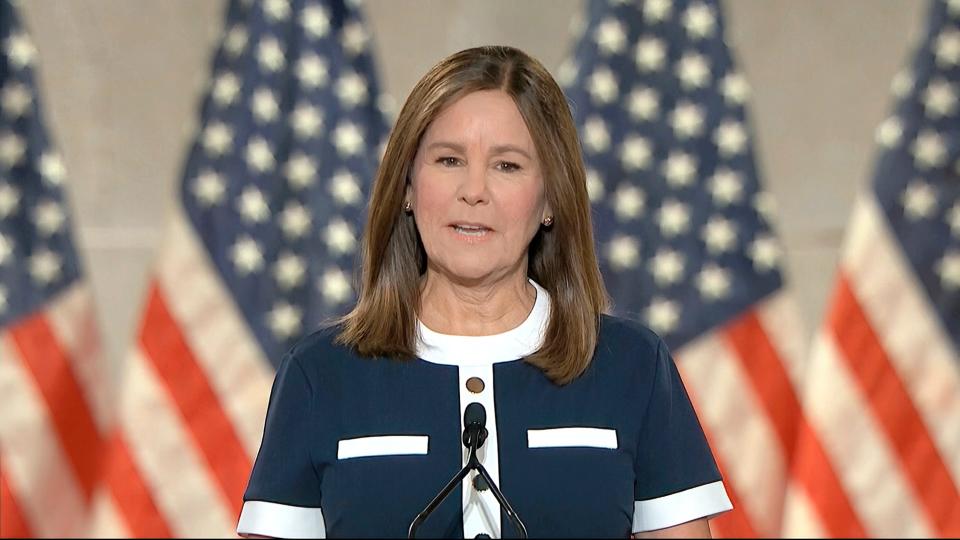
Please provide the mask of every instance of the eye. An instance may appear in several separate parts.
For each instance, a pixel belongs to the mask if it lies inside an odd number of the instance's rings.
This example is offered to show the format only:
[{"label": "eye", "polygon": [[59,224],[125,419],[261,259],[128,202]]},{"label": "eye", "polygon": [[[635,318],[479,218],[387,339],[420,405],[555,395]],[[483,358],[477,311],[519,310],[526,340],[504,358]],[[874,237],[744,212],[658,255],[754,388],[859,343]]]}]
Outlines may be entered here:
[{"label": "eye", "polygon": [[461,161],[457,158],[449,156],[441,156],[434,161],[443,166],[448,167],[452,167],[458,165]]},{"label": "eye", "polygon": [[522,168],[521,166],[513,162],[505,161],[501,161],[496,164],[496,169],[503,172],[513,172],[521,170]]}]

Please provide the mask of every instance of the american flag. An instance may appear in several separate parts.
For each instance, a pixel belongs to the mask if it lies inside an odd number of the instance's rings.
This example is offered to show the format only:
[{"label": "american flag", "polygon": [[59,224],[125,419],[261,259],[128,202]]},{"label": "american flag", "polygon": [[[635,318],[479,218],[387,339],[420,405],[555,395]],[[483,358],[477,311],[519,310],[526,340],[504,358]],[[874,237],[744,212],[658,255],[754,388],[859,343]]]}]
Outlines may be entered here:
[{"label": "american flag", "polygon": [[379,94],[369,49],[370,40],[355,2],[310,0],[230,1],[222,38],[213,63],[212,81],[203,105],[198,136],[188,157],[176,207],[148,289],[140,330],[127,362],[117,432],[111,439],[111,457],[106,476],[107,492],[98,505],[95,533],[110,536],[234,536],[244,490],[259,444],[275,365],[293,342],[325,319],[344,311],[353,303],[352,272],[369,182],[373,177],[386,124],[376,104]]},{"label": "american flag", "polygon": [[779,535],[790,461],[801,412],[798,391],[804,358],[802,329],[781,272],[782,250],[771,227],[772,200],[760,183],[750,139],[746,106],[749,90],[725,42],[721,6],[715,1],[690,0],[604,1],[589,1],[575,52],[559,71],[581,133],[601,266],[616,312],[647,322],[671,347],[723,474],[735,510],[712,522],[715,534],[726,536],[774,536]]},{"label": "american flag", "polygon": [[84,533],[99,472],[100,453],[110,414],[109,373],[101,357],[90,284],[85,278],[72,237],[72,225],[64,186],[65,168],[45,128],[34,72],[37,52],[10,1],[0,1],[0,412],[0,536],[75,536]]},{"label": "american flag", "polygon": [[[828,492],[816,484],[788,499],[785,532],[794,535],[910,537],[960,536],[960,271],[960,2],[955,0],[930,2],[928,28],[908,70],[895,79],[893,89],[898,101],[893,114],[876,130],[880,152],[872,184],[858,198],[853,209],[828,314],[814,342],[803,404],[808,425],[800,435],[795,469],[799,475],[831,479],[839,484]],[[823,447],[809,443],[818,438]]]}]

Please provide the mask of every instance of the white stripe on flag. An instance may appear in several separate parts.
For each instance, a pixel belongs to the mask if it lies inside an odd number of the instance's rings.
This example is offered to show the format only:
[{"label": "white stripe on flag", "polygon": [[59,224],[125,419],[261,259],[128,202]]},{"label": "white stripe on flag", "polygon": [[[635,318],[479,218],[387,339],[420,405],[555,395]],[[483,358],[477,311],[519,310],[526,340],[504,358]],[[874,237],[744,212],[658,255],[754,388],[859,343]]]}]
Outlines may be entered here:
[{"label": "white stripe on flag", "polygon": [[235,535],[235,516],[222,502],[223,496],[216,486],[216,481],[200,455],[194,441],[184,427],[176,406],[158,379],[155,371],[138,347],[128,357],[128,368],[121,411],[121,424],[130,446],[130,451],[155,499],[157,505],[175,536],[206,537],[230,537]]},{"label": "white stripe on flag", "polygon": [[886,221],[870,198],[862,197],[853,213],[847,247],[843,260],[851,285],[891,363],[906,388],[955,484],[960,485],[960,371],[957,364],[960,352],[955,349],[907,262],[895,244]]},{"label": "white stripe on flag", "polygon": [[127,538],[133,536],[127,528],[124,521],[113,502],[113,497],[108,492],[102,491],[97,493],[93,508],[90,529],[92,537],[105,538]]},{"label": "white stripe on flag", "polygon": [[785,465],[776,435],[762,406],[758,401],[736,353],[727,346],[726,340],[714,334],[708,334],[677,351],[678,362],[685,385],[699,407],[697,413],[710,434],[713,448],[724,467],[729,481],[753,526],[761,536],[776,534],[782,502],[779,495],[786,477]]},{"label": "white stripe on flag", "polygon": [[808,357],[808,345],[805,339],[807,334],[800,316],[800,312],[793,294],[787,290],[781,289],[769,298],[762,301],[755,307],[761,324],[783,365],[798,398],[802,384]]},{"label": "white stripe on flag", "polygon": [[828,536],[825,530],[820,526],[821,520],[805,491],[797,486],[797,482],[791,482],[787,489],[785,510],[784,515],[783,536],[789,538],[823,538]]},{"label": "white stripe on flag", "polygon": [[16,347],[7,333],[0,332],[0,432],[0,454],[3,460],[3,470],[13,490],[30,529],[37,536],[74,536],[84,533],[85,504],[70,463],[53,428],[45,400],[38,390],[32,375],[26,371]]},{"label": "white stripe on flag", "polygon": [[868,534],[872,536],[895,536],[928,537],[933,534],[924,512],[920,509],[889,443],[878,426],[856,380],[852,377],[831,336],[821,333],[814,342],[811,368],[805,406],[807,418],[822,444],[854,509],[860,517]]},{"label": "white stripe on flag", "polygon": [[251,334],[245,321],[237,309],[234,300],[225,289],[192,230],[178,210],[176,217],[170,220],[164,248],[158,264],[157,273],[164,298],[183,335],[241,441],[251,462],[259,449],[274,371],[272,366]]}]

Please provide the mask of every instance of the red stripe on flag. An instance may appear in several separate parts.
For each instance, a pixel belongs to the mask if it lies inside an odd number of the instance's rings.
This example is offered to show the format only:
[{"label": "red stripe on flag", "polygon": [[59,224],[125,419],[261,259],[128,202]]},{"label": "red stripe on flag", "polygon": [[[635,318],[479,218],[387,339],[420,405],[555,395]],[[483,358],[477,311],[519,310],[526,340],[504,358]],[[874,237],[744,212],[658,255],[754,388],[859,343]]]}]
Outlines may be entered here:
[{"label": "red stripe on flag", "polygon": [[[797,442],[803,420],[800,402],[788,376],[784,365],[755,312],[751,310],[725,327],[726,338],[743,364],[745,373],[750,380],[754,391],[765,409],[782,446],[784,461],[789,466],[798,450]],[[827,529],[833,531],[863,530],[832,466],[823,454],[813,432],[808,429],[804,435],[814,439],[806,443],[820,452],[810,457],[817,466],[817,480],[805,475],[798,476],[799,481],[804,484],[811,496],[811,502],[825,521]],[[805,485],[816,481],[816,486]]]},{"label": "red stripe on flag", "polygon": [[81,388],[73,372],[70,360],[44,316],[38,313],[13,326],[9,331],[23,361],[36,383],[38,388],[46,403],[53,427],[69,461],[82,494],[86,501],[90,500],[99,472],[100,463],[101,437]]},{"label": "red stripe on flag", "polygon": [[841,272],[827,325],[834,334],[838,346],[846,363],[860,384],[861,388],[899,459],[904,473],[940,535],[950,537],[960,536],[960,495],[908,392],[904,386],[852,289],[848,277]]},{"label": "red stripe on flag", "polygon": [[118,433],[113,436],[110,445],[110,459],[106,472],[106,481],[109,488],[115,505],[127,524],[127,528],[134,537],[145,538],[172,537],[172,533],[156,504],[136,464],[122,435]]},{"label": "red stripe on flag", "polygon": [[0,538],[24,538],[33,536],[26,519],[8,483],[6,476],[0,468]]},{"label": "red stripe on flag", "polygon": [[177,406],[189,431],[206,460],[208,466],[217,480],[227,505],[239,516],[242,505],[242,497],[252,465],[232,424],[223,410],[220,402],[167,307],[158,286],[155,282],[150,289],[148,304],[140,338],[145,351]]}]

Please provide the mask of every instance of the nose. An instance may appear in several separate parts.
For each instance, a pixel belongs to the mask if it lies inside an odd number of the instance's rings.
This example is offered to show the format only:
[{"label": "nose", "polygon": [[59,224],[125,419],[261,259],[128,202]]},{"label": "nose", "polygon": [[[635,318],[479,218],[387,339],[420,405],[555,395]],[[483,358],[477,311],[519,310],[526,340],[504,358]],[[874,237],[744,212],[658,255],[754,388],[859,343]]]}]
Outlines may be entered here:
[{"label": "nose", "polygon": [[472,165],[467,168],[467,173],[465,178],[460,187],[458,199],[471,206],[474,206],[488,202],[489,198],[486,169],[481,166]]}]

